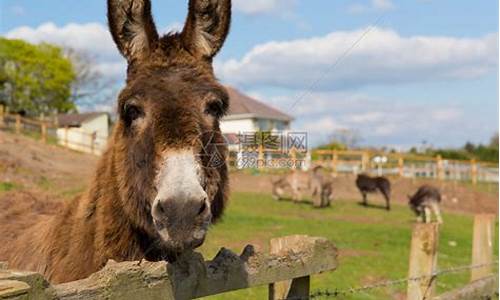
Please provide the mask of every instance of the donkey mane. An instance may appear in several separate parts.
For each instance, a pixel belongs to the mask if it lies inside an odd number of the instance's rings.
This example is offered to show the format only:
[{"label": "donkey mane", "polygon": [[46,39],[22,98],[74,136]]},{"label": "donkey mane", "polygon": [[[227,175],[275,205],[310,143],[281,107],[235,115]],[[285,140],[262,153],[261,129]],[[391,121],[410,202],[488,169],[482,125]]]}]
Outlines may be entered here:
[{"label": "donkey mane", "polygon": [[[108,144],[108,148],[101,158],[93,178],[84,194],[65,204],[43,203],[27,193],[13,199],[14,194],[8,194],[0,202],[0,227],[7,229],[8,235],[0,235],[0,260],[6,260],[12,268],[31,270],[41,273],[52,282],[57,283],[81,279],[102,268],[109,259],[120,261],[145,259],[153,261],[171,260],[184,251],[188,251],[202,244],[207,224],[218,221],[225,207],[228,188],[227,167],[225,163],[226,150],[219,127],[219,119],[228,108],[228,98],[225,89],[216,82],[211,65],[212,59],[222,46],[229,29],[231,0],[190,0],[187,20],[182,32],[159,37],[151,15],[151,4],[149,0],[108,0],[108,17],[110,30],[119,50],[128,61],[127,85],[118,98],[118,120]],[[192,161],[193,177],[189,179],[185,173],[169,175],[180,160]],[[198,195],[185,191],[187,183],[199,188]],[[170,183],[171,177],[181,183],[179,188]],[[210,158],[219,154],[218,164],[214,165]],[[209,141],[203,135],[204,131],[213,132]]]}]

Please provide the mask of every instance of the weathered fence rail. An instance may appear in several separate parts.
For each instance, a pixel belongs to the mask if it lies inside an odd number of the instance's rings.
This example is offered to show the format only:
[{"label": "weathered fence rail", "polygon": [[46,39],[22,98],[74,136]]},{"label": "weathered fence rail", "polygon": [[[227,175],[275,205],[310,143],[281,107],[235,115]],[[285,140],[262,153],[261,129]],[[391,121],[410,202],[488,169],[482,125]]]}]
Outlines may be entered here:
[{"label": "weathered fence rail", "polygon": [[[240,255],[222,248],[212,261],[205,261],[200,254],[194,253],[187,255],[174,264],[162,262],[125,262],[119,263],[111,261],[100,271],[82,280],[56,285],[49,285],[38,273],[0,270],[0,299],[62,299],[66,300],[87,299],[159,299],[163,300],[176,299],[191,299],[241,289],[270,284],[281,281],[307,277],[317,273],[333,270],[337,267],[337,251],[334,245],[325,239],[302,236],[284,238],[294,240],[293,244],[283,248],[276,254],[256,252],[253,246],[247,246]],[[304,289],[310,290],[308,286],[302,286],[295,290],[291,289],[284,295],[288,298],[303,294]]]},{"label": "weathered fence rail", "polygon": [[[6,265],[0,263],[0,300],[41,299],[81,300],[92,299],[160,299],[164,300],[191,299],[259,286],[269,285],[269,300],[288,299],[325,299],[343,297],[359,293],[367,293],[374,289],[407,284],[407,300],[420,300],[424,299],[449,300],[488,299],[498,293],[498,274],[493,273],[494,265],[498,263],[493,261],[493,235],[496,216],[483,214],[475,216],[473,235],[472,264],[465,266],[457,266],[445,269],[438,268],[438,252],[439,224],[414,224],[410,248],[408,277],[343,290],[333,289],[310,291],[310,275],[335,270],[337,266],[337,248],[326,239],[297,235],[274,239],[270,242],[270,253],[257,252],[250,244],[238,255],[224,248],[211,261],[205,261],[199,253],[191,253],[184,256],[175,263],[155,262],[118,262],[111,261],[100,271],[82,280],[51,286],[39,273],[7,270]],[[434,286],[442,275],[471,271],[471,281],[464,286],[435,297]]]},{"label": "weathered fence rail", "polygon": [[[442,180],[471,181],[474,185],[478,182],[498,182],[498,164],[494,163],[477,161],[474,159],[468,160],[463,160],[445,159],[440,156],[432,157],[418,156],[409,154],[395,153],[382,153],[363,151],[352,151],[348,150],[344,151],[332,150],[317,150],[312,153],[317,157],[317,162],[329,168],[335,173],[351,173],[368,172],[380,175],[392,175],[410,178],[432,178]],[[378,163],[374,157],[384,157]]]}]

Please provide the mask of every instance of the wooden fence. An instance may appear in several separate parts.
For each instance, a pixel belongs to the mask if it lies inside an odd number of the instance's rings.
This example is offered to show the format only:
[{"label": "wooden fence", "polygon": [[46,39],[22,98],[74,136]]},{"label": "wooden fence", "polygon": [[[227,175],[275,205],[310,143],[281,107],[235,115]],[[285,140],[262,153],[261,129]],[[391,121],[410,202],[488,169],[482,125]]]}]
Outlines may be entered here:
[{"label": "wooden fence", "polygon": [[[249,245],[238,255],[224,248],[210,261],[205,261],[199,253],[189,253],[173,264],[162,262],[118,262],[111,261],[100,271],[85,279],[51,286],[39,273],[8,270],[6,264],[0,264],[0,299],[69,299],[73,300],[94,299],[156,299],[167,300],[196,298],[264,285],[269,285],[269,300],[283,299],[340,298],[360,292],[367,293],[371,289],[407,283],[407,300],[433,299],[438,300],[483,299],[496,293],[498,278],[494,272],[493,250],[495,215],[476,215],[474,220],[472,259],[472,265],[439,270],[437,261],[438,253],[439,225],[435,223],[414,224],[410,248],[409,269],[407,278],[344,290],[329,289],[336,292],[310,291],[310,276],[322,272],[335,270],[337,266],[337,248],[326,239],[297,235],[271,240],[270,253],[262,253],[255,251],[254,247]],[[471,280],[469,284],[436,297],[434,288],[439,277],[446,274],[471,270]]]},{"label": "wooden fence", "polygon": [[22,133],[35,134],[44,143],[48,143],[52,142],[73,150],[99,155],[104,151],[107,141],[107,137],[100,136],[83,130],[78,128],[69,128],[68,126],[60,128],[57,123],[52,120],[42,118],[38,119],[27,118],[17,114],[11,114],[4,111],[3,106],[0,105],[0,129],[10,129],[17,134],[24,134]]},{"label": "wooden fence", "polygon": [[[444,294],[434,299],[481,299],[485,294],[491,295],[498,291],[497,288],[498,274],[493,273],[495,263],[493,259],[493,249],[496,215],[481,214],[475,216],[473,234],[472,265],[461,268],[455,268],[455,271],[470,270],[471,274],[471,283],[459,289]],[[410,254],[409,274],[409,278],[423,278],[423,280],[410,280],[408,284],[407,293],[407,300],[412,300],[433,299],[435,291],[435,286],[439,276],[448,273],[446,270],[439,270],[437,267],[439,231],[439,225],[435,223],[429,224],[416,224],[413,230]],[[448,270],[451,274],[454,268]]]},{"label": "wooden fence", "polygon": [[224,248],[210,261],[205,261],[200,254],[194,253],[182,258],[175,264],[160,262],[126,262],[118,263],[111,261],[100,271],[83,280],[56,285],[49,285],[38,273],[4,270],[0,272],[0,299],[142,299],[189,299],[218,294],[230,291],[264,285],[268,285],[273,299],[286,299],[309,294],[309,275],[336,269],[337,265],[337,249],[327,239],[302,236],[292,236],[272,241],[274,252],[265,254],[256,252],[253,246],[246,246],[240,256]]},{"label": "wooden fence", "polygon": [[410,154],[386,153],[352,150],[341,151],[337,150],[317,150],[307,153],[299,153],[293,150],[286,152],[259,147],[249,153],[242,163],[237,156],[237,152],[231,152],[228,159],[230,166],[238,168],[281,169],[307,168],[314,164],[322,165],[331,171],[333,175],[367,173],[374,175],[389,175],[410,178],[432,178],[442,180],[469,181],[475,184],[479,182],[499,182],[499,173],[498,163],[482,162],[474,160],[462,160],[444,159],[440,156],[432,157],[419,156]]},{"label": "wooden fence", "polygon": [[[499,171],[498,164],[485,162],[444,159],[439,156],[435,157],[427,157],[405,154],[381,153],[351,150],[347,151],[329,150],[317,150],[310,153],[301,153],[292,149],[285,153],[280,150],[265,149],[261,144],[251,155],[243,160],[237,157],[237,153],[233,151],[228,157],[228,164],[233,167],[242,168],[277,169],[297,169],[306,168],[313,164],[319,164],[331,170],[334,175],[342,173],[359,173],[363,172],[381,175],[392,175],[409,178],[433,178],[441,180],[470,181],[474,184],[478,182],[499,182]],[[39,134],[41,141],[46,142],[51,138],[61,145],[74,150],[95,154],[101,154],[104,150],[108,138],[100,136],[74,128],[59,128],[54,122],[46,120],[36,120],[6,113],[0,105],[0,128],[12,128],[15,133],[19,134],[25,131]],[[386,157],[386,161],[378,163],[373,160],[377,157]],[[311,161],[311,157],[317,157],[316,159]]]},{"label": "wooden fence", "polygon": [[440,156],[432,157],[419,156],[408,154],[384,153],[361,151],[318,150],[313,153],[318,157],[316,162],[331,169],[334,174],[343,173],[358,173],[362,172],[371,173],[375,175],[393,175],[401,177],[414,178],[432,178],[442,180],[471,181],[475,185],[478,181],[487,182],[498,182],[498,164],[486,162],[479,162],[473,159],[469,161],[448,159],[444,159]]}]

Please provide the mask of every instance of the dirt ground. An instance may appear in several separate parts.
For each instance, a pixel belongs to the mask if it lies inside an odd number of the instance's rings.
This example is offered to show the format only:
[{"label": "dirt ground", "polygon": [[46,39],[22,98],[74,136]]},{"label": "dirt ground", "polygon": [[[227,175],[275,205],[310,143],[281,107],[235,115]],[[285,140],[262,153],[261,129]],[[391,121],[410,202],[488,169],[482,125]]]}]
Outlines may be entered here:
[{"label": "dirt ground", "polygon": [[4,184],[10,184],[14,191],[21,190],[28,191],[33,194],[37,195],[37,198],[48,198],[59,200],[76,195],[84,189],[91,177],[98,160],[97,157],[68,150],[56,145],[45,145],[33,139],[20,135],[16,135],[0,131],[0,183]]},{"label": "dirt ground", "polygon": [[[11,183],[15,188],[9,193],[28,191],[40,199],[63,200],[71,198],[83,192],[92,175],[98,161],[98,157],[71,151],[55,145],[46,145],[30,138],[0,131],[0,184]],[[414,181],[410,179],[391,178],[393,190],[392,197],[392,202],[407,203],[407,194],[413,194],[419,186],[424,183],[434,184],[440,188],[443,194],[443,207],[450,210],[468,213],[476,213],[483,212],[498,213],[498,189],[490,188],[481,190],[473,187],[469,184],[426,180],[420,180]],[[248,172],[239,171],[230,173],[231,191],[267,193],[271,193],[271,180],[277,175],[263,174],[252,174]],[[354,175],[341,175],[334,179],[334,199],[360,201],[361,197],[354,184]],[[382,206],[384,202],[380,195],[369,195],[369,203]]]}]

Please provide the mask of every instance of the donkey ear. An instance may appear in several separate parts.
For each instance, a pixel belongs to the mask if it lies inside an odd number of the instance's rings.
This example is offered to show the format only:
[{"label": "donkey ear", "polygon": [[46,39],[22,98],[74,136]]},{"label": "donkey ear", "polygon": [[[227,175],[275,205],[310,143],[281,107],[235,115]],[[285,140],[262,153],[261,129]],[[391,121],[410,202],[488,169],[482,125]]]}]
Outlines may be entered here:
[{"label": "donkey ear", "polygon": [[109,27],[113,38],[119,50],[129,63],[137,59],[145,58],[153,51],[157,44],[159,37],[152,17],[150,0],[107,0],[108,10],[108,17]]},{"label": "donkey ear", "polygon": [[231,0],[190,0],[188,16],[182,34],[182,39],[184,46],[190,53],[199,58],[210,59],[217,54],[224,42],[229,31],[231,15]]}]

